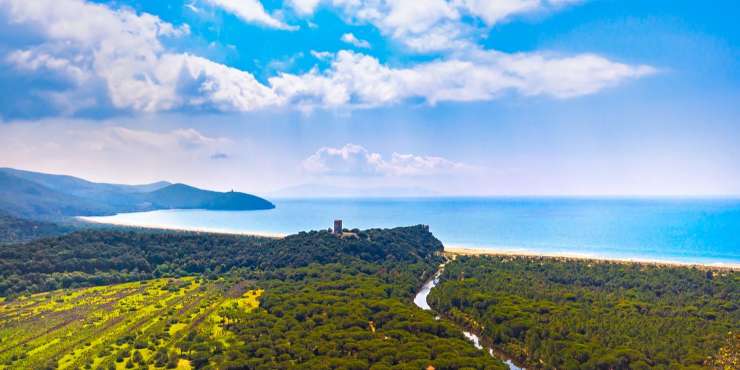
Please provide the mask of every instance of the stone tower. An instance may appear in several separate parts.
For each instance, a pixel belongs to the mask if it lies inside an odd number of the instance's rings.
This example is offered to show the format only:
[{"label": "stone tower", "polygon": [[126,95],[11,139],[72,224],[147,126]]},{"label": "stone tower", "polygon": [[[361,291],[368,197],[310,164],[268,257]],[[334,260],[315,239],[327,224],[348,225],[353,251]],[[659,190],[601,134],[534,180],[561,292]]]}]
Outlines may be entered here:
[{"label": "stone tower", "polygon": [[342,220],[340,219],[338,219],[334,221],[334,234],[338,234],[336,235],[342,234],[342,228],[343,230],[342,224]]}]

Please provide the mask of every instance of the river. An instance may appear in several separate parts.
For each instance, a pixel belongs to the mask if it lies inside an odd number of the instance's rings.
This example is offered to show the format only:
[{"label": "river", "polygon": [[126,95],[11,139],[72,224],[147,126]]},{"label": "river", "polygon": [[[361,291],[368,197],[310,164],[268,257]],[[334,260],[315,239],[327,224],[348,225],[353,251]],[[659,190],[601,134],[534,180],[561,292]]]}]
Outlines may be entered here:
[{"label": "river", "polygon": [[[423,285],[419,292],[416,295],[414,299],[414,304],[421,308],[421,309],[431,311],[432,309],[428,303],[427,298],[433,288],[439,283],[439,279],[444,270],[447,261],[439,266],[437,273]],[[478,349],[482,350],[484,349],[480,341],[480,339],[476,334],[463,330],[463,335]],[[516,366],[510,359],[498,357],[492,348],[488,348],[488,353],[493,357],[499,358],[501,360],[508,366],[510,370],[524,370],[526,369]]]}]

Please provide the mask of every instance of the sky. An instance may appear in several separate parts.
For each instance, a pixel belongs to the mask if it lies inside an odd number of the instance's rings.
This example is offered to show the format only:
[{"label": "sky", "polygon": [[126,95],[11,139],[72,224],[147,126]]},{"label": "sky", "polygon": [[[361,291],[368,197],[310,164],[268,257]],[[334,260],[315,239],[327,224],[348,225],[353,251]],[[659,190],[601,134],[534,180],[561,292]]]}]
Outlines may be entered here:
[{"label": "sky", "polygon": [[344,194],[505,196],[512,195],[583,196],[740,196],[740,30],[736,20],[740,5],[735,1],[713,1],[710,5],[696,1],[560,0],[188,0],[182,1],[0,0],[0,166],[73,175],[100,182],[143,183],[165,180],[220,190],[233,189],[267,196]]}]

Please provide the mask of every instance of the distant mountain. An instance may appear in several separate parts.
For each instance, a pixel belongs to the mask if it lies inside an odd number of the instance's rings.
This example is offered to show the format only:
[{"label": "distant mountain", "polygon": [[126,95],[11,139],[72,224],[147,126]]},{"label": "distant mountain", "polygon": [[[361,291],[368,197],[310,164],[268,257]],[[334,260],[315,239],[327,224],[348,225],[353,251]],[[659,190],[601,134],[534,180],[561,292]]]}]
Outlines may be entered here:
[{"label": "distant mountain", "polygon": [[237,192],[228,192],[224,193],[212,191],[203,190],[183,184],[174,184],[152,192],[136,195],[141,199],[151,202],[153,207],[158,208],[170,208],[191,209],[195,208],[225,210],[246,210],[269,209],[274,208],[274,205],[265,199],[253,195]]},{"label": "distant mountain", "polygon": [[107,215],[122,212],[126,212],[181,208],[197,208],[217,210],[253,210],[274,208],[273,204],[266,200],[249,194],[234,192],[224,193],[204,190],[183,184],[172,184],[168,182],[160,182],[142,185],[129,185],[97,183],[70,176],[39,173],[8,168],[0,168],[0,210],[15,216],[30,218],[52,219],[69,216]]},{"label": "distant mountain", "polygon": [[319,184],[304,184],[285,188],[269,194],[274,197],[293,197],[310,198],[317,197],[321,198],[332,197],[420,197],[437,195],[437,193],[428,189],[417,187],[376,187],[360,188],[342,187]]},{"label": "distant mountain", "polygon": [[35,217],[52,218],[79,215],[93,215],[110,214],[114,212],[114,207],[98,202],[85,199],[72,195],[59,192],[34,182],[5,173],[0,171],[0,209],[12,215],[23,217]]},{"label": "distant mountain", "polygon": [[155,191],[170,185],[170,182],[162,181],[150,184],[138,185],[108,184],[110,183],[97,183],[66,175],[49,174],[15,169],[11,168],[0,168],[0,173],[4,173],[37,183],[55,191],[90,200],[98,201],[104,203],[114,206],[125,206],[130,204],[135,201],[133,197],[128,195]]}]

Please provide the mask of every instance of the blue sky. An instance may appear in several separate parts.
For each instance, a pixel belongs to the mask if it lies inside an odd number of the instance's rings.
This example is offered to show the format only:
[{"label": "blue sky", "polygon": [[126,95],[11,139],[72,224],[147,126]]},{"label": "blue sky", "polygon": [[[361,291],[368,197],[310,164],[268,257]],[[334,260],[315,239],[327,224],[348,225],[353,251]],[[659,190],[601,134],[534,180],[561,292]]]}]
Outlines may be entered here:
[{"label": "blue sky", "polygon": [[740,9],[733,1],[716,1],[710,6],[693,1],[461,0],[417,2],[382,0],[322,0],[52,1],[0,0],[0,165],[83,176],[95,180],[134,183],[164,179],[220,189],[236,189],[266,194],[307,184],[348,188],[358,191],[407,188],[408,193],[454,195],[740,195],[740,29],[733,18]]}]

